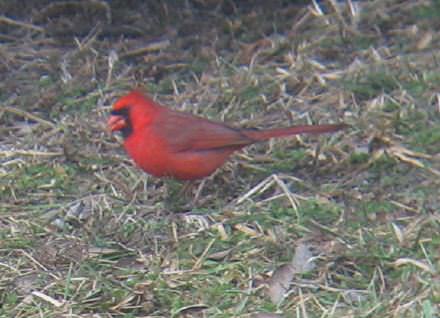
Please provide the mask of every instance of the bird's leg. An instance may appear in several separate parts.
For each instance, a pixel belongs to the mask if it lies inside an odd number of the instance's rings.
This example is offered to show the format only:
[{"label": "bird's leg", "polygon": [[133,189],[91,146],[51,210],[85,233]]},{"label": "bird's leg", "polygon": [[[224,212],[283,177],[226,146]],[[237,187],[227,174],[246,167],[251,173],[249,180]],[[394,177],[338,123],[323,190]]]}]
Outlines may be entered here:
[{"label": "bird's leg", "polygon": [[166,209],[172,212],[183,212],[187,209],[186,204],[191,188],[191,183],[186,183],[182,184],[182,182],[172,179],[167,179],[165,183],[165,189],[164,193]]},{"label": "bird's leg", "polygon": [[192,201],[192,203],[194,206],[199,199],[206,182],[206,179],[203,179],[198,186],[196,192]]},{"label": "bird's leg", "polygon": [[[189,203],[189,207],[194,207],[197,203],[199,200],[201,196],[201,194],[206,183],[206,179],[204,179],[196,186],[198,181],[186,181],[183,186],[180,190],[178,196],[180,198],[182,197],[187,199],[188,201],[192,198],[191,203]],[[196,189],[194,194],[193,195],[194,189]]]},{"label": "bird's leg", "polygon": [[185,181],[184,185],[183,186],[180,190],[178,194],[178,197],[182,197],[189,198],[191,194],[194,187],[195,181]]}]

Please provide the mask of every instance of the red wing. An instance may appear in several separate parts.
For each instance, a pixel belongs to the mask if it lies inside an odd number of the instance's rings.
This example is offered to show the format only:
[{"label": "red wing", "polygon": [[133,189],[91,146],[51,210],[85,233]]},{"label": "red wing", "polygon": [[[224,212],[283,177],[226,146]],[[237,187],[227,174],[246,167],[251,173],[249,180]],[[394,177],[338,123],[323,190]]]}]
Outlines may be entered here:
[{"label": "red wing", "polygon": [[254,141],[236,129],[202,118],[183,113],[168,110],[167,112],[162,113],[156,119],[152,130],[164,139],[170,148],[177,152],[193,150],[209,150],[230,147],[238,148],[253,143]]}]

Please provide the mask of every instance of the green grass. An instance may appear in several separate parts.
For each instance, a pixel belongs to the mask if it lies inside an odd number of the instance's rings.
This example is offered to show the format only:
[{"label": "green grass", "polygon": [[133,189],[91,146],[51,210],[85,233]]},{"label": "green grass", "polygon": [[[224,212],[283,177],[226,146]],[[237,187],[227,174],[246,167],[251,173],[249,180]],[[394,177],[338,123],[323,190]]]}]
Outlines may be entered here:
[{"label": "green grass", "polygon": [[411,145],[416,149],[421,151],[425,151],[428,153],[436,154],[440,146],[440,127],[426,127],[418,131],[413,134],[411,140]]},{"label": "green grass", "polygon": [[[437,279],[440,265],[439,180],[440,119],[437,98],[439,83],[437,2],[368,2],[354,19],[342,5],[340,17],[331,10],[322,17],[282,0],[259,4],[162,1],[160,6],[147,3],[107,4],[116,19],[88,41],[81,35],[74,35],[82,45],[28,27],[5,23],[3,49],[5,60],[0,87],[0,292],[0,317],[49,317],[98,315],[108,317],[251,317],[256,313],[278,313],[285,317],[435,317],[439,316],[440,284]],[[139,84],[164,104],[242,127],[276,127],[308,122],[348,122],[352,127],[336,134],[317,137],[304,136],[251,146],[233,157],[199,188],[198,182],[185,195],[182,183],[149,177],[131,163],[116,139],[104,130],[111,103],[119,96]],[[300,244],[308,246],[314,255],[313,268],[284,280],[288,294],[278,303],[271,302],[268,291],[278,269],[291,263]],[[56,26],[69,11],[60,2],[56,23],[44,2],[33,2],[8,17],[47,28]],[[107,83],[109,49],[122,54],[155,41],[154,34],[161,34],[171,41],[169,47],[132,58],[118,60]],[[243,48],[263,39],[271,45],[251,52],[252,65],[242,64]],[[62,83],[59,62],[66,60],[71,79]],[[416,44],[426,32],[432,33],[432,41],[420,50]],[[40,20],[28,13],[36,11],[49,16]],[[0,1],[2,13],[15,9]],[[197,189],[201,190],[198,202],[191,203]],[[51,122],[55,126],[39,123],[38,118]],[[99,2],[96,12],[107,10]]]},{"label": "green grass", "polygon": [[397,81],[395,77],[388,73],[383,71],[377,71],[375,72],[370,72],[366,74],[362,74],[353,79],[351,78],[346,80],[344,84],[345,88],[353,92],[354,95],[360,100],[367,100],[375,97],[383,93],[390,93],[398,87]]}]

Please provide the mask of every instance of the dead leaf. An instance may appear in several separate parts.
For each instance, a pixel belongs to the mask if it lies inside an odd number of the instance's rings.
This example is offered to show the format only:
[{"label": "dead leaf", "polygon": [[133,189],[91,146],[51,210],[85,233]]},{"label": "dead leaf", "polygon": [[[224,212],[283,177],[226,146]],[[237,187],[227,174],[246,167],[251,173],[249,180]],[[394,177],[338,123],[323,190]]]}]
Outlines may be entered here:
[{"label": "dead leaf", "polygon": [[312,261],[313,255],[311,251],[309,246],[305,244],[299,244],[295,250],[295,254],[292,260],[291,266],[292,266],[295,273],[304,273],[313,270],[316,264]]},{"label": "dead leaf", "polygon": [[34,259],[44,266],[49,268],[58,266],[61,264],[68,264],[72,262],[79,262],[87,257],[88,252],[88,248],[83,241],[77,239],[73,239],[56,238],[56,239],[45,241],[35,247],[33,254]]},{"label": "dead leaf", "polygon": [[285,264],[278,268],[273,274],[269,282],[268,292],[267,293],[273,304],[278,304],[284,297],[285,293],[289,290],[290,286],[290,282],[292,281],[294,275],[294,271],[291,264]]},{"label": "dead leaf", "polygon": [[12,286],[14,286],[14,290],[20,295],[24,295],[28,294],[33,290],[40,286],[38,284],[39,279],[41,279],[38,275],[38,274],[33,273],[21,276],[17,276],[14,280]]},{"label": "dead leaf", "polygon": [[313,256],[308,245],[304,244],[299,244],[295,250],[295,254],[291,262],[291,263],[283,265],[276,269],[273,274],[269,281],[268,286],[267,294],[273,303],[276,304],[283,300],[284,296],[290,289],[290,284],[294,278],[295,274],[300,274],[309,271],[313,269],[315,265],[311,260]]}]

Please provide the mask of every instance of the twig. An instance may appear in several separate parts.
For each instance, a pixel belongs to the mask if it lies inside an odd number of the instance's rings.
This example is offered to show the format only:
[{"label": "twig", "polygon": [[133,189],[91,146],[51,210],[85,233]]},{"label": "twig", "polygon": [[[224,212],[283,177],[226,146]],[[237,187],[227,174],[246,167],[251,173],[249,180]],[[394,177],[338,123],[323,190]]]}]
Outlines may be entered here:
[{"label": "twig", "polygon": [[159,41],[151,43],[141,48],[135,49],[127,52],[120,55],[120,59],[138,56],[149,52],[162,50],[170,45],[170,41],[168,40],[161,40],[163,41]]},{"label": "twig", "polygon": [[34,290],[31,294],[49,303],[58,308],[63,306],[65,302],[61,302],[52,297],[49,296],[41,292]]},{"label": "twig", "polygon": [[39,32],[43,33],[45,32],[44,28],[28,23],[23,22],[14,20],[9,18],[5,16],[0,16],[0,23],[3,23],[19,27],[26,29],[28,29]]},{"label": "twig", "polygon": [[12,150],[10,151],[0,151],[0,157],[11,157],[15,155],[32,156],[51,157],[64,155],[63,154],[62,152],[45,152],[29,150]]},{"label": "twig", "polygon": [[4,106],[0,109],[10,113],[35,121],[39,123],[52,128],[56,128],[56,125],[51,122],[41,118],[33,114],[26,111],[22,110],[12,107],[6,106]]},{"label": "twig", "polygon": [[196,270],[200,269],[201,266],[203,261],[208,253],[210,249],[216,240],[215,238],[210,241],[202,254],[195,263],[192,269],[192,270]]}]

